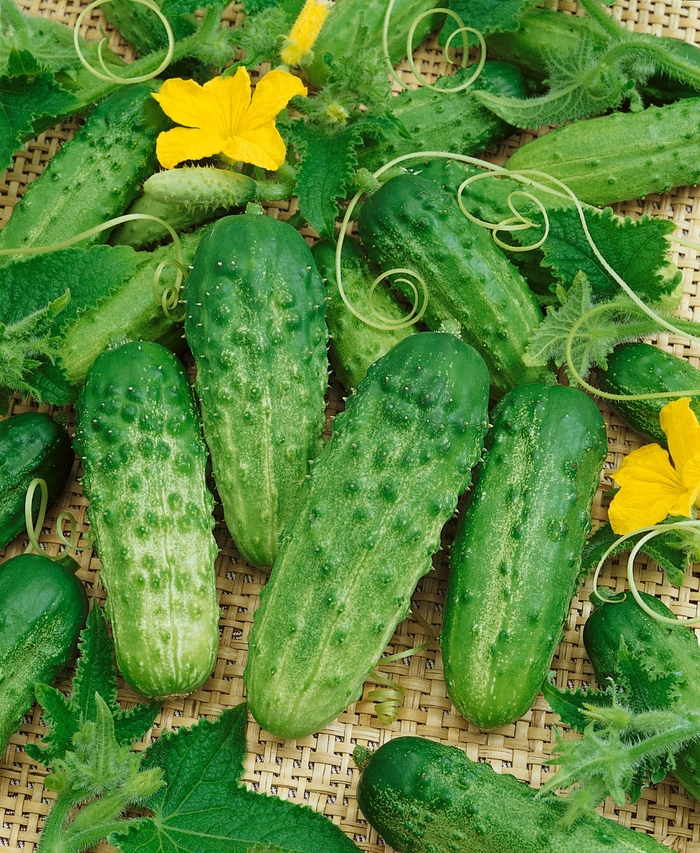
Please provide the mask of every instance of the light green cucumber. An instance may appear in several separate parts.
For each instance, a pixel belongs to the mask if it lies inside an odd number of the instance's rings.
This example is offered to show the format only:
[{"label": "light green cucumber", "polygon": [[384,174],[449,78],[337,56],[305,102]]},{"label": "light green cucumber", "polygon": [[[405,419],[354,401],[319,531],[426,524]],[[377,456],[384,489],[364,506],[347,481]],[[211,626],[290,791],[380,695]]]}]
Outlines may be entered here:
[{"label": "light green cucumber", "polygon": [[217,546],[213,536],[213,499],[206,485],[206,452],[191,386],[179,359],[163,346],[153,342],[131,342],[102,353],[90,368],[76,405],[75,448],[83,463],[83,490],[89,502],[88,515],[100,561],[100,581],[107,593],[106,613],[112,625],[118,669],[133,689],[145,697],[161,699],[183,696],[198,688],[211,674],[216,658],[219,635],[215,569]]},{"label": "light green cucumber", "polygon": [[591,523],[591,505],[599,484],[607,449],[605,420],[592,399],[576,387],[533,383],[519,386],[505,396],[491,414],[492,427],[485,441],[485,456],[475,472],[475,481],[453,543],[441,643],[448,696],[464,718],[483,729],[495,729],[513,722],[530,710],[563,634],[563,626],[580,579],[581,555]]},{"label": "light green cucumber", "polygon": [[288,223],[263,214],[247,213],[222,218],[208,228],[197,249],[185,289],[186,308],[185,335],[197,365],[196,388],[200,400],[206,440],[210,450],[214,477],[229,530],[243,558],[253,566],[271,566],[277,552],[280,532],[294,511],[311,463],[323,446],[328,365],[326,350],[328,334],[324,319],[326,303],[324,287],[305,239]]},{"label": "light green cucumber", "polygon": [[364,682],[376,665],[400,621],[406,617],[417,581],[432,567],[432,555],[439,549],[442,527],[450,517],[480,455],[487,424],[488,376],[482,357],[460,339],[448,333],[424,332],[407,337],[371,366],[335,421],[330,439],[312,467],[309,482],[287,527],[268,584],[264,587],[249,640],[249,656],[244,676],[250,710],[261,727],[282,738],[300,738],[322,729],[359,697]]}]

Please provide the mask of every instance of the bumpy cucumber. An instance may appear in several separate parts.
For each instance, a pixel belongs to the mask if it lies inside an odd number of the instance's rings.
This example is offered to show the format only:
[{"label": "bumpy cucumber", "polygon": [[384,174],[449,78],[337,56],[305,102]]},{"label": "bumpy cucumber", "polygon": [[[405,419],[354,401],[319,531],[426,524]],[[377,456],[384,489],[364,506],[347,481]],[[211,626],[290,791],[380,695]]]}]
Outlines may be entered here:
[{"label": "bumpy cucumber", "polygon": [[684,99],[661,107],[653,106],[638,112],[617,112],[584,121],[577,121],[525,143],[507,160],[506,167],[513,170],[539,170],[563,182],[582,201],[595,205],[601,205],[644,197],[651,193],[664,193],[675,187],[696,184],[700,178],[700,97]]},{"label": "bumpy cucumber", "polygon": [[607,447],[605,422],[599,410],[585,393],[574,387],[533,383],[513,389],[491,413],[492,427],[485,442],[486,453],[475,473],[475,482],[453,544],[441,642],[448,695],[458,710],[469,721],[487,730],[506,725],[526,713],[535,699],[562,636],[563,625],[578,584],[582,551],[590,525],[590,507],[599,484]]},{"label": "bumpy cucumber", "polygon": [[[52,244],[77,235],[122,213],[139,191],[141,182],[155,169],[155,141],[157,134],[169,127],[169,121],[151,95],[152,87],[137,84],[123,87],[95,107],[82,126],[51,160],[44,172],[30,185],[0,233],[0,249],[33,247]],[[107,230],[92,238],[91,242],[105,242],[108,236]]]},{"label": "bumpy cucumber", "polygon": [[205,484],[206,453],[191,388],[180,361],[160,344],[131,342],[101,354],[90,368],[76,405],[77,422],[75,445],[84,467],[83,489],[89,501],[88,514],[100,560],[100,580],[107,592],[106,613],[112,624],[118,666],[125,680],[139,693],[152,699],[186,695],[205,681],[212,671],[218,644],[218,616],[214,562],[218,551],[213,535],[213,499]]},{"label": "bumpy cucumber", "polygon": [[[328,80],[329,68],[324,60],[328,56],[335,60],[352,58],[352,50],[357,49],[351,37],[356,32],[362,33],[361,49],[365,52],[374,51],[378,56],[382,49],[382,30],[387,4],[381,0],[339,0],[332,5],[327,18],[313,47],[314,59],[306,69],[310,83],[314,86],[323,86]],[[436,8],[430,0],[396,0],[393,6],[388,34],[388,46],[389,56],[393,65],[406,55],[406,41],[410,26],[419,15]],[[413,48],[418,46],[443,17],[437,14],[426,16],[416,27]]]},{"label": "bumpy cucumber", "polygon": [[[336,376],[348,390],[356,388],[371,364],[387,352],[399,341],[416,331],[415,326],[409,325],[396,329],[380,329],[369,325],[352,313],[344,301],[338,288],[335,266],[335,247],[329,240],[320,240],[312,249],[318,270],[325,282],[328,295],[328,304],[326,319],[330,334],[329,351],[329,360]],[[346,237],[342,249],[341,270],[343,289],[350,304],[364,316],[371,317],[373,310],[383,317],[400,321],[406,315],[385,286],[381,282],[370,296],[370,289],[376,275],[360,245],[355,239]]]},{"label": "bumpy cucumber", "polygon": [[76,651],[78,637],[88,611],[88,599],[83,584],[74,573],[79,567],[69,556],[56,561],[39,554],[21,554],[0,565],[0,722],[0,754],[4,749],[9,739],[20,727],[23,715],[30,709],[34,701],[34,688],[37,683],[52,684],[62,667],[71,660]]},{"label": "bumpy cucumber", "polygon": [[431,329],[438,329],[446,321],[455,320],[461,325],[463,338],[480,352],[488,366],[493,396],[499,396],[519,384],[544,378],[545,370],[526,367],[522,359],[528,342],[543,317],[535,297],[520,274],[494,242],[490,232],[463,216],[456,200],[433,182],[409,173],[390,179],[364,202],[358,218],[358,231],[370,258],[383,269],[407,268],[419,274],[426,283],[429,295],[424,320]]},{"label": "bumpy cucumber", "polygon": [[[139,55],[144,56],[154,51],[167,47],[168,39],[163,23],[155,13],[144,5],[130,0],[113,0],[105,5],[103,11],[107,20],[119,30],[120,34],[136,51]],[[173,31],[174,38],[178,40],[194,33],[197,28],[197,21],[194,14],[167,14],[167,18]],[[163,4],[156,2],[159,7]]]},{"label": "bumpy cucumber", "polygon": [[[700,391],[700,372],[691,363],[644,342],[632,342],[618,345],[608,357],[606,369],[597,368],[598,386],[605,392],[622,395],[630,395],[672,391],[679,392],[678,397],[683,396],[682,392]],[[645,400],[617,400],[610,403],[614,410],[637,431],[666,447],[667,439],[660,425],[660,410],[674,398],[658,397]],[[700,396],[690,396],[690,407],[700,418]]]},{"label": "bumpy cucumber", "polygon": [[470,481],[471,469],[480,454],[487,423],[488,378],[484,363],[476,351],[451,334],[426,332],[406,337],[373,365],[334,422],[330,440],[314,463],[307,488],[282,537],[279,553],[255,614],[245,678],[250,709],[262,727],[285,739],[307,736],[329,723],[361,694],[362,685],[379,660],[398,623],[407,615],[416,582],[431,569],[431,558],[439,546],[442,527],[454,511],[458,496]]},{"label": "bumpy cucumber", "polygon": [[185,335],[197,365],[196,389],[200,398],[205,437],[211,453],[214,478],[223,506],[226,523],[242,556],[252,565],[271,566],[277,552],[279,534],[294,510],[311,463],[323,445],[328,364],[326,352],[328,334],[324,319],[326,301],[324,288],[309,248],[300,234],[288,223],[262,214],[251,213],[224,217],[208,229],[197,250],[185,290],[186,306]]},{"label": "bumpy cucumber", "polygon": [[508,136],[513,128],[482,105],[474,95],[474,91],[483,90],[513,97],[526,97],[526,89],[523,77],[515,67],[507,63],[490,61],[485,64],[481,73],[472,86],[460,92],[450,93],[449,88],[457,86],[464,77],[473,73],[471,68],[450,78],[446,86],[449,91],[442,93],[423,87],[405,90],[391,101],[391,114],[400,125],[386,129],[383,140],[369,141],[358,150],[359,165],[373,171],[398,156],[419,151],[448,151],[471,155],[484,151]]},{"label": "bumpy cucumber", "polygon": [[[46,482],[49,502],[53,502],[65,486],[74,460],[74,455],[69,435],[63,427],[47,414],[37,411],[30,411],[10,417],[0,422],[0,549],[4,547],[25,529],[25,497],[29,486],[34,478],[41,478]],[[41,495],[37,492],[36,503]]]},{"label": "bumpy cucumber", "polygon": [[[663,624],[645,612],[629,594],[607,602],[593,594],[594,608],[584,625],[583,642],[599,683],[606,687],[608,677],[617,683],[623,680],[628,697],[642,710],[668,706],[670,702],[681,711],[697,714],[700,709],[700,652],[697,637],[691,628],[681,622],[675,625]],[[692,742],[676,755],[673,773],[694,799],[700,798],[700,744]],[[643,601],[662,617],[674,618],[672,611],[657,598],[640,591]]]},{"label": "bumpy cucumber", "polygon": [[507,773],[497,773],[490,764],[472,761],[459,748],[411,736],[392,739],[373,752],[358,746],[353,756],[361,771],[357,792],[358,803],[363,815],[391,847],[404,853],[559,853],[660,853],[667,849],[643,832],[637,832],[594,813],[582,815],[572,826],[566,819],[569,803],[555,796],[539,797],[536,790]]}]

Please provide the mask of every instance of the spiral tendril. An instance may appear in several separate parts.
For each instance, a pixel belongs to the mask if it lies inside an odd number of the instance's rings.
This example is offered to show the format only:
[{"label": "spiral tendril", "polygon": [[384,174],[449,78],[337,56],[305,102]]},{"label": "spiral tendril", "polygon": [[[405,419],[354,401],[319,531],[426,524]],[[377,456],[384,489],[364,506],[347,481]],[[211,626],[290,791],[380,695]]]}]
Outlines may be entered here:
[{"label": "spiral tendril", "polygon": [[[48,487],[46,481],[41,478],[34,478],[29,484],[25,497],[25,524],[29,542],[24,553],[34,552],[48,557],[39,544],[39,538],[45,519],[48,503]],[[81,550],[77,544],[79,536],[77,529],[77,521],[72,513],[68,510],[61,512],[56,521],[56,530],[58,538],[65,547],[76,551]],[[32,512],[34,501],[34,496],[38,487],[41,495],[36,521],[34,521]],[[63,534],[63,522],[67,519],[69,523],[70,533],[68,538]],[[49,558],[57,561],[63,559],[59,556]]]},{"label": "spiral tendril", "polygon": [[82,65],[94,76],[106,82],[113,82],[119,84],[131,84],[145,82],[156,77],[166,69],[172,60],[175,44],[175,38],[170,23],[153,0],[135,0],[133,1],[152,10],[158,17],[162,23],[167,34],[168,44],[165,56],[158,68],[147,74],[131,77],[122,77],[116,74],[108,68],[104,60],[103,53],[104,46],[108,40],[106,36],[101,39],[97,49],[99,63],[102,68],[101,72],[92,67],[84,55],[80,46],[79,35],[79,30],[85,17],[98,7],[110,0],[93,0],[79,15],[73,30],[73,40],[76,53]]}]

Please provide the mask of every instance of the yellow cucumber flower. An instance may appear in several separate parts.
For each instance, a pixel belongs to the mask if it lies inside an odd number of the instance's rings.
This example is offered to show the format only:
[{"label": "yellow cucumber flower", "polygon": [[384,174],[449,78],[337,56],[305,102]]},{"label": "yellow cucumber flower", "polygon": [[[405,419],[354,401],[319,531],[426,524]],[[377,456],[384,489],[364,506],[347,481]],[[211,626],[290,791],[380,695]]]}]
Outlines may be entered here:
[{"label": "yellow cucumber flower", "polygon": [[667,404],[660,412],[661,426],[667,437],[670,454],[658,444],[649,444],[630,453],[612,477],[620,488],[612,500],[609,510],[609,519],[614,532],[621,535],[663,521],[668,515],[690,517],[700,495],[700,424],[695,414],[690,408],[690,398],[684,397]]},{"label": "yellow cucumber flower", "polygon": [[275,125],[275,118],[294,95],[307,95],[307,89],[297,77],[285,71],[273,70],[264,75],[257,84],[253,93],[247,70],[241,65],[233,76],[216,77],[201,85],[194,81],[175,78],[166,80],[158,93],[152,94],[165,113],[176,122],[184,126],[163,132],[158,136],[156,147],[157,158],[163,167],[171,169],[181,162],[220,155],[234,162],[244,162],[270,170],[278,169],[284,161],[286,152],[284,142]]},{"label": "yellow cucumber flower", "polygon": [[280,55],[282,62],[290,66],[298,65],[311,55],[313,46],[320,32],[331,5],[329,0],[306,0],[305,4],[294,23],[281,51]]}]

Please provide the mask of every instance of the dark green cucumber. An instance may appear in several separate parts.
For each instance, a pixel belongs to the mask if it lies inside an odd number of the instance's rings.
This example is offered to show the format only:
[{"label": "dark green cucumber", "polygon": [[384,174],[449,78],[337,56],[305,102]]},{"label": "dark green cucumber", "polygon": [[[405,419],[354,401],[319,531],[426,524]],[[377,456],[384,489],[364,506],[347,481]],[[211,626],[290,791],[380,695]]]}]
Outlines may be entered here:
[{"label": "dark green cucumber", "polygon": [[[339,291],[335,267],[336,246],[327,240],[320,240],[313,246],[312,251],[319,272],[324,280],[328,297],[326,320],[330,332],[329,360],[335,374],[348,391],[356,388],[371,364],[387,352],[399,341],[416,331],[414,324],[395,329],[381,329],[369,325],[359,318],[348,308]],[[381,282],[370,296],[370,291],[376,275],[358,241],[346,236],[342,246],[341,271],[343,290],[351,305],[364,316],[373,317],[373,311],[386,318],[399,321],[406,317],[406,312],[401,308],[387,288]]]},{"label": "dark green cucumber", "polygon": [[[520,274],[494,242],[490,232],[466,218],[462,213],[456,200],[433,182],[409,173],[390,179],[363,203],[357,222],[359,234],[370,258],[383,269],[407,268],[420,275],[427,285],[428,299],[424,320],[430,329],[439,329],[444,322],[456,320],[460,324],[464,340],[476,348],[488,366],[493,396],[499,396],[517,385],[552,375],[543,369],[526,367],[523,360],[526,345],[543,317],[535,297]],[[403,287],[397,278],[396,287]]]},{"label": "dark green cucumber", "polygon": [[125,680],[139,693],[150,698],[182,696],[198,688],[212,672],[218,645],[218,614],[215,571],[217,548],[213,535],[213,498],[206,486],[206,453],[191,386],[180,361],[165,347],[151,342],[132,342],[102,353],[90,368],[76,405],[77,420],[75,446],[84,466],[83,488],[89,502],[88,515],[100,560],[100,580],[107,593],[106,613],[112,624],[118,666]]},{"label": "dark green cucumber", "polygon": [[40,554],[21,554],[0,565],[0,692],[0,754],[11,737],[20,728],[23,715],[27,713],[34,702],[34,688],[37,683],[52,684],[62,667],[70,661],[76,652],[78,637],[88,611],[88,600],[84,586],[75,573],[79,566],[69,556],[56,561]]},{"label": "dark green cucumber", "polygon": [[551,795],[540,798],[537,791],[507,772],[497,773],[490,764],[472,761],[460,748],[412,736],[391,739],[374,752],[356,747],[354,758],[361,772],[357,793],[358,803],[363,815],[392,848],[403,853],[660,853],[667,849],[645,833],[635,831],[595,813],[583,814],[572,826],[566,819],[569,806],[565,799]]},{"label": "dark green cucumber", "polygon": [[573,122],[523,144],[507,161],[506,167],[514,171],[535,170],[548,174],[565,184],[582,201],[596,206],[641,198],[653,193],[664,193],[676,187],[696,184],[700,178],[700,97],[682,99],[660,107],[652,106],[638,112],[616,112],[595,118]]},{"label": "dark green cucumber", "polygon": [[265,215],[252,213],[224,217],[208,229],[197,250],[185,290],[186,306],[185,335],[197,365],[196,387],[200,401],[205,435],[211,454],[214,477],[228,528],[243,558],[252,565],[271,566],[277,552],[279,534],[294,510],[311,463],[323,446],[328,365],[326,351],[328,334],[324,320],[326,296],[310,250],[302,236],[290,224]]},{"label": "dark green cucumber", "polygon": [[[152,86],[136,84],[122,87],[95,107],[90,113],[84,124],[51,160],[42,174],[30,184],[22,199],[15,205],[12,215],[0,232],[0,249],[19,249],[53,244],[75,236],[122,213],[139,192],[141,184],[155,169],[155,141],[158,134],[169,126],[169,121],[151,96]],[[104,231],[87,242],[105,242],[110,234]],[[0,262],[8,262],[5,256]]]},{"label": "dark green cucumber", "polygon": [[[670,702],[674,708],[696,714],[700,711],[700,649],[695,631],[681,622],[674,625],[663,624],[644,611],[629,593],[607,602],[592,594],[594,607],[583,628],[583,642],[600,686],[606,687],[610,677],[617,684],[622,680],[631,700],[640,711],[668,707]],[[700,744],[692,742],[674,756],[675,766],[673,773],[693,798],[700,799]],[[640,591],[643,601],[654,611],[666,618],[674,618],[673,612],[657,598]]]},{"label": "dark green cucumber", "polygon": [[578,584],[582,552],[591,523],[590,510],[607,452],[605,419],[589,396],[575,387],[534,383],[518,387],[503,398],[491,414],[492,426],[485,441],[486,453],[475,473],[475,482],[453,544],[441,642],[448,695],[464,718],[486,730],[509,724],[527,712],[534,701],[562,636],[563,626]]},{"label": "dark green cucumber", "polygon": [[[118,29],[123,39],[131,45],[140,56],[144,56],[154,51],[168,47],[168,36],[164,26],[157,14],[143,4],[127,0],[112,0],[104,5],[103,12],[107,20]],[[190,35],[196,31],[198,25],[194,14],[170,14],[166,15],[176,41]],[[163,3],[156,0],[156,4],[160,7]]]},{"label": "dark green cucumber", "polygon": [[[352,50],[358,47],[353,43],[352,34],[362,32],[362,52],[373,52],[379,56],[382,49],[382,31],[387,5],[383,0],[338,0],[331,8],[313,48],[314,59],[306,69],[310,83],[316,87],[323,86],[328,81],[329,67],[326,61],[327,56],[333,60],[352,59]],[[388,32],[388,52],[393,66],[406,55],[406,40],[411,25],[418,16],[436,8],[430,0],[396,0],[393,7]],[[416,26],[413,48],[417,47],[444,17],[437,13],[426,17]]]},{"label": "dark green cucumber", "polygon": [[[450,93],[448,89],[459,85],[460,81],[474,72],[471,68],[453,75],[445,85],[447,92],[439,92],[423,87],[405,90],[391,100],[391,113],[398,125],[386,129],[384,138],[376,141],[368,140],[358,151],[358,164],[372,172],[398,156],[419,151],[446,151],[472,155],[487,150],[513,132],[513,127],[484,107],[474,95],[475,91],[483,90],[513,97],[525,98],[527,93],[523,77],[515,67],[504,62],[489,61],[484,66],[479,76],[471,86],[460,92]],[[414,161],[407,161],[404,165],[410,166]]]},{"label": "dark green cucumber", "polygon": [[[632,342],[618,345],[607,358],[607,369],[597,369],[598,387],[605,392],[622,395],[631,395],[651,393],[678,392],[678,397],[684,396],[683,392],[700,391],[700,372],[690,362],[645,342]],[[633,429],[666,447],[667,439],[660,425],[660,410],[675,398],[669,397],[658,397],[644,400],[612,400],[609,404]],[[700,395],[690,396],[690,408],[700,417]]]},{"label": "dark green cucumber", "polygon": [[[47,486],[49,505],[55,500],[64,488],[72,469],[74,455],[70,438],[66,430],[49,415],[38,411],[29,411],[8,418],[0,422],[0,549],[4,547],[25,529],[25,499],[28,487],[35,478],[42,478]],[[40,494],[37,490],[33,508],[38,506]]]},{"label": "dark green cucumber", "polygon": [[315,462],[296,512],[282,534],[281,547],[253,620],[245,679],[250,710],[262,727],[283,738],[304,737],[326,726],[360,695],[363,683],[378,662],[398,623],[407,615],[417,581],[431,569],[431,557],[439,547],[442,527],[454,512],[459,495],[470,482],[471,468],[479,457],[487,424],[488,377],[484,363],[476,351],[451,334],[424,332],[407,337],[372,365],[334,422],[331,438]]}]

